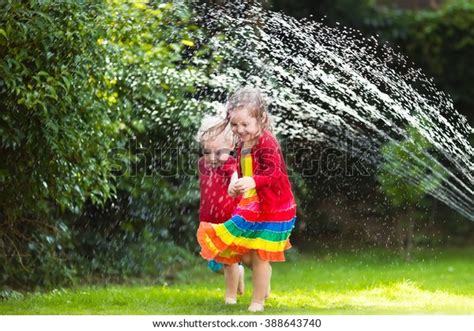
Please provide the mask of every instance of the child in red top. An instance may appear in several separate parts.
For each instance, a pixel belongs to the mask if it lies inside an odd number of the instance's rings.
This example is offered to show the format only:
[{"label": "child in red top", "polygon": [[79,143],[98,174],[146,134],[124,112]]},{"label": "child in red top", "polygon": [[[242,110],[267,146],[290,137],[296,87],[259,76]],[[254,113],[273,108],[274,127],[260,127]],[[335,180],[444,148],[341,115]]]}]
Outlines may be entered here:
[{"label": "child in red top", "polygon": [[[233,137],[229,129],[222,132],[217,132],[212,129],[215,125],[221,122],[220,117],[206,117],[202,122],[197,138],[202,146],[204,156],[199,159],[198,164],[200,192],[200,205],[199,216],[200,222],[204,222],[216,224],[222,223],[230,218],[237,204],[237,199],[229,196],[227,192],[232,176],[237,177],[236,168],[236,160],[230,154],[233,144]],[[244,271],[243,266],[236,264],[224,265],[211,259],[208,264],[209,268],[215,272],[224,273],[226,285],[226,304],[232,304],[236,303],[236,293],[243,294],[244,288]]]},{"label": "child in red top", "polygon": [[242,261],[252,267],[254,288],[249,311],[263,311],[265,298],[268,294],[271,275],[270,262],[284,261],[284,250],[291,247],[289,240],[296,218],[296,206],[280,146],[270,130],[270,118],[260,91],[252,88],[242,88],[230,97],[227,106],[227,119],[222,125],[223,129],[230,122],[232,131],[239,138],[239,144],[237,149],[238,179],[231,180],[228,191],[232,197],[242,197],[231,218],[222,224],[201,223],[198,232],[198,239],[201,246],[201,255],[208,260],[213,259],[226,265]]},{"label": "child in red top", "polygon": [[[236,171],[236,159],[229,155],[230,150],[226,149],[214,152],[212,149],[203,149],[204,156],[199,159],[198,164],[200,191],[200,201],[199,218],[200,222],[218,223],[222,223],[230,218],[236,206],[236,199],[232,198],[227,192],[231,177]],[[219,162],[213,166],[206,158],[216,158]]]}]

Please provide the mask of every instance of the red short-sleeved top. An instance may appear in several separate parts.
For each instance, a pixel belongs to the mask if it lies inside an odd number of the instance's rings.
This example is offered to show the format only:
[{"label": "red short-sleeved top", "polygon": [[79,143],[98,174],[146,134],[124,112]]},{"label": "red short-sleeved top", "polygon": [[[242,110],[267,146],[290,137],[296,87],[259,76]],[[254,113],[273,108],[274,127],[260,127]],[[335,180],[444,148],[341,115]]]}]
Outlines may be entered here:
[{"label": "red short-sleeved top", "polygon": [[231,197],[227,193],[232,174],[237,170],[236,162],[235,158],[231,157],[222,165],[215,168],[207,166],[203,157],[201,157],[198,162],[200,193],[200,201],[199,218],[200,222],[218,223],[222,223],[230,219],[237,204],[238,200]]}]

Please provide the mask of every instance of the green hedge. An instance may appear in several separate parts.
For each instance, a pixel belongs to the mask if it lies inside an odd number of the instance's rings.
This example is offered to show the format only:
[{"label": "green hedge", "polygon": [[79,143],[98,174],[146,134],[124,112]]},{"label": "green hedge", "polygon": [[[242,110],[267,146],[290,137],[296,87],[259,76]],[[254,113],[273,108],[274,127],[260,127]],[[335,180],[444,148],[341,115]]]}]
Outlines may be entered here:
[{"label": "green hedge", "polygon": [[107,31],[100,18],[106,11],[104,3],[89,1],[38,1],[22,2],[9,0],[2,2],[0,9],[0,106],[2,110],[0,117],[1,154],[0,165],[0,269],[3,282],[21,284],[32,278],[41,283],[55,283],[62,279],[71,279],[72,269],[64,258],[65,240],[63,223],[55,220],[64,211],[79,212],[87,199],[99,204],[109,198],[114,190],[109,152],[116,144],[118,120],[122,114],[110,112],[109,103],[95,94],[105,66],[105,59],[96,40]]},{"label": "green hedge", "polygon": [[[193,132],[203,105],[193,97],[200,87],[206,84],[208,70],[213,69],[210,53],[200,42],[202,32],[191,21],[191,13],[185,5],[174,5],[167,1],[134,2],[115,0],[91,1],[54,0],[28,1],[5,0],[0,6],[0,155],[0,285],[15,287],[54,286],[73,283],[81,278],[96,276],[118,278],[148,275],[161,279],[174,270],[174,265],[190,258],[188,253],[175,245],[180,242],[190,242],[196,221],[197,187],[189,178],[191,172],[166,177],[152,170],[173,164],[173,157],[156,160],[156,153],[165,147],[186,146],[189,153],[191,136],[182,132]],[[192,162],[195,154],[187,153],[180,162]]]}]

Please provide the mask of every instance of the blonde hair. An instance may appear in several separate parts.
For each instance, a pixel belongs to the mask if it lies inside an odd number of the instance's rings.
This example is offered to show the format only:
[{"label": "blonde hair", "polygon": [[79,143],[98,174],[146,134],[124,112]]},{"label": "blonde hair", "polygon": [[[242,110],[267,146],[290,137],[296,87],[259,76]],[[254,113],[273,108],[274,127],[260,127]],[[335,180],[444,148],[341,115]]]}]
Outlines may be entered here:
[{"label": "blonde hair", "polygon": [[247,109],[250,113],[250,114],[256,118],[259,124],[262,129],[266,129],[272,132],[272,123],[271,118],[267,110],[267,106],[266,101],[262,93],[258,88],[248,87],[242,87],[237,90],[228,98],[226,106],[227,110],[226,118],[227,124],[230,120],[230,113],[237,110],[243,109]]},{"label": "blonde hair", "polygon": [[208,140],[216,138],[218,135],[223,134],[226,140],[233,144],[233,136],[232,132],[230,128],[225,121],[225,119],[219,116],[211,116],[207,115],[202,119],[200,127],[196,135],[195,139],[202,145]]}]

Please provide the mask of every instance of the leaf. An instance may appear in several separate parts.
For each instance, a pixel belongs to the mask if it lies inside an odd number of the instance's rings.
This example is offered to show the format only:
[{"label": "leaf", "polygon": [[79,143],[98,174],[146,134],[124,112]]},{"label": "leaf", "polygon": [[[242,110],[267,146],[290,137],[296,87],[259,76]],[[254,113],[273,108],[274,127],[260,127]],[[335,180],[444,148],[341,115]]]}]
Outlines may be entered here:
[{"label": "leaf", "polygon": [[7,34],[5,30],[0,28],[0,34],[3,35],[6,40],[8,40]]},{"label": "leaf", "polygon": [[190,47],[194,47],[195,45],[193,41],[185,39],[181,40],[181,42],[185,45]]}]

